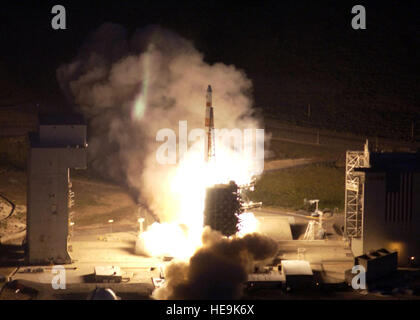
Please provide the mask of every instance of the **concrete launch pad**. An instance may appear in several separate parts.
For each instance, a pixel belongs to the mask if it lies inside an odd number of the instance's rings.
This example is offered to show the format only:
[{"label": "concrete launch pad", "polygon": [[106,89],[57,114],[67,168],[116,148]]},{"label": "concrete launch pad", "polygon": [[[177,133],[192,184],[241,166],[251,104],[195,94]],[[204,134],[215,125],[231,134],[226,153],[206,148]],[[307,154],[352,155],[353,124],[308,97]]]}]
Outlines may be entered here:
[{"label": "concrete launch pad", "polygon": [[282,240],[292,240],[292,234],[290,226],[290,222],[293,222],[294,219],[291,217],[286,217],[278,216],[263,214],[257,214],[257,218],[259,222],[259,232],[264,235],[268,236],[277,241]]},{"label": "concrete launch pad", "polygon": [[[86,299],[93,290],[98,287],[105,287],[112,288],[122,299],[149,299],[154,288],[152,278],[160,276],[160,267],[165,263],[162,259],[139,256],[134,253],[135,242],[137,237],[137,231],[129,228],[115,230],[112,234],[108,228],[103,227],[92,229],[83,229],[75,232],[71,242],[71,256],[74,261],[72,264],[64,265],[66,278],[66,290],[53,289],[52,282],[57,273],[53,273],[52,267],[41,266],[21,267],[15,271],[10,280],[16,280],[21,284],[39,291],[35,299]],[[310,263],[312,270],[320,272],[324,282],[336,283],[344,281],[344,271],[352,265],[353,259],[349,249],[341,239],[316,240],[312,241],[292,240],[298,236],[292,233],[292,228],[299,224],[306,225],[307,218],[300,216],[294,216],[283,213],[259,210],[254,213],[260,223],[259,232],[276,240],[279,244],[280,260],[288,260],[299,259],[306,260]],[[122,283],[95,283],[94,271],[97,266],[120,267],[122,272]],[[29,272],[38,270],[44,272]]]},{"label": "concrete launch pad", "polygon": [[303,234],[308,222],[314,218],[291,213],[283,212],[279,210],[262,209],[255,212],[255,216],[260,221],[259,231],[274,239],[278,242],[280,255],[277,257],[281,260],[305,260],[309,262],[313,270],[319,273],[323,282],[328,283],[339,283],[344,281],[345,277],[344,270],[351,268],[354,262],[352,253],[348,243],[335,233],[332,226],[333,221],[327,221],[325,224],[328,236],[325,240],[301,240]]},{"label": "concrete launch pad", "polygon": [[[149,299],[154,289],[152,278],[160,277],[160,267],[166,263],[162,259],[142,257],[134,254],[134,246],[138,232],[133,229],[119,229],[110,234],[108,227],[83,230],[78,230],[73,237],[71,255],[75,262],[64,266],[66,275],[66,290],[52,288],[52,282],[55,275],[52,271],[52,266],[24,266],[17,268],[12,274],[10,280],[16,280],[19,285],[34,289],[38,292],[31,299],[86,299],[94,289],[103,287],[110,288],[122,299]],[[291,240],[297,236],[291,231],[298,224],[304,224],[308,218],[303,216],[295,216],[285,213],[260,210],[256,215],[261,223],[263,232],[275,238],[279,245],[279,255],[276,260],[303,260],[308,262],[314,274],[315,281],[334,287],[343,285],[345,277],[344,271],[350,268],[353,264],[353,256],[347,243],[336,235],[329,235],[326,240]],[[247,292],[246,297],[252,299],[256,297],[270,299],[288,299],[292,298],[279,289],[271,288],[286,280],[277,272],[274,279],[271,273],[267,279],[267,274],[251,276],[251,280],[263,281],[269,290],[262,289]],[[121,267],[123,281],[119,283],[96,283],[94,277],[95,266]],[[387,298],[380,295],[364,295],[345,290],[341,293],[337,293],[337,298],[356,299],[380,299]],[[2,298],[11,299],[17,299],[13,289],[8,296]],[[311,298],[320,298],[319,293],[307,294]],[[327,230],[331,231],[331,227],[327,225]],[[44,271],[38,273],[36,269]]]},{"label": "concrete launch pad", "polygon": [[[134,231],[127,232],[92,234],[82,234],[75,237],[72,242],[72,257],[75,261],[71,264],[65,265],[66,286],[65,290],[59,289],[53,289],[52,284],[53,279],[58,273],[53,271],[52,267],[41,266],[19,267],[9,280],[16,280],[23,285],[33,288],[39,292],[37,299],[85,299],[96,287],[105,287],[113,289],[120,297],[130,299],[148,299],[153,290],[152,277],[159,277],[160,267],[163,263],[161,259],[144,257],[134,254],[134,245],[137,235]],[[123,279],[121,283],[96,283],[94,277],[94,270],[95,266],[117,266],[121,268]],[[44,272],[29,272],[29,270],[35,271],[38,269]]]}]

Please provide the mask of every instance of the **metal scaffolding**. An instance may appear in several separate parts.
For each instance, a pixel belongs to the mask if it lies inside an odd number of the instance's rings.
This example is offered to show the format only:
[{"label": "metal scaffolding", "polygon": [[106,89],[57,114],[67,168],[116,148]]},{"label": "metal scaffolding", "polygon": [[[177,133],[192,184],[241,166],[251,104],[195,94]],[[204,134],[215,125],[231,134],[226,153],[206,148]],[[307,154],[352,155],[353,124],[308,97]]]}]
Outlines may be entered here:
[{"label": "metal scaffolding", "polygon": [[345,220],[344,233],[349,238],[357,238],[362,236],[362,221],[364,210],[363,206],[364,202],[364,177],[363,173],[354,170],[357,168],[369,167],[369,154],[368,141],[366,140],[364,151],[346,151],[346,166],[345,189]]}]

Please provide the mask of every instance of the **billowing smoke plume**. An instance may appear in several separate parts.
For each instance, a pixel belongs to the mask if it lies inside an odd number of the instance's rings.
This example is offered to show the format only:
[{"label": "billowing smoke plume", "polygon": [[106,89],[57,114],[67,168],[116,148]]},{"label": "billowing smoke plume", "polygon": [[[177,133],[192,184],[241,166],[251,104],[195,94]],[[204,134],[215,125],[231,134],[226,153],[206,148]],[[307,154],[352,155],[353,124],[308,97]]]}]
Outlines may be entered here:
[{"label": "billowing smoke plume", "polygon": [[244,73],[233,66],[220,63],[209,65],[203,61],[203,55],[194,48],[191,42],[170,31],[154,26],[139,30],[129,37],[121,26],[106,23],[90,35],[77,56],[72,62],[61,66],[57,71],[57,77],[63,90],[90,122],[89,143],[89,157],[92,168],[113,179],[123,181],[139,193],[140,200],[144,202],[165,221],[173,214],[165,190],[175,166],[164,167],[156,162],[156,150],[163,142],[156,142],[156,133],[163,128],[171,128],[178,134],[178,120],[188,120],[188,129],[203,128],[205,99],[205,91],[208,84],[212,85],[214,92],[213,101],[215,108],[215,126],[221,128],[258,128],[258,123],[252,116],[250,93],[253,85]]},{"label": "billowing smoke plume", "polygon": [[241,238],[236,238],[230,239],[222,236],[219,232],[213,231],[208,227],[204,230],[203,237],[203,246],[191,257],[189,262],[174,262],[168,265],[165,270],[165,285],[153,291],[153,297],[160,300],[169,299],[240,299],[242,292],[242,286],[247,279],[248,273],[252,272],[255,263],[259,261],[263,261],[274,257],[277,252],[277,243],[270,238],[256,233],[249,234]]}]

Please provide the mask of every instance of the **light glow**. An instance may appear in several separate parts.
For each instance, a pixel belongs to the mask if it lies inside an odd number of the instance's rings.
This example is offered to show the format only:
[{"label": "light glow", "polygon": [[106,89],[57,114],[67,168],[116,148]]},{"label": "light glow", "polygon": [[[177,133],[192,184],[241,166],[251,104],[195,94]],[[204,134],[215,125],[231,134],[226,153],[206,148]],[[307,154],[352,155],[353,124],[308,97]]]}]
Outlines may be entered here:
[{"label": "light glow", "polygon": [[[185,260],[192,256],[197,249],[202,245],[201,238],[203,230],[203,217],[205,201],[206,189],[216,184],[224,184],[234,181],[239,185],[250,183],[253,177],[254,159],[251,157],[247,157],[231,148],[221,144],[217,145],[215,161],[205,162],[203,145],[198,142],[191,146],[180,161],[173,174],[168,180],[168,188],[161,191],[167,193],[165,207],[170,208],[174,214],[171,222],[159,223],[152,224],[146,231],[139,234],[136,246],[136,253],[151,256],[169,256]],[[240,215],[240,219],[238,236],[243,236],[248,233],[256,232],[258,228],[258,221],[250,211]]]}]

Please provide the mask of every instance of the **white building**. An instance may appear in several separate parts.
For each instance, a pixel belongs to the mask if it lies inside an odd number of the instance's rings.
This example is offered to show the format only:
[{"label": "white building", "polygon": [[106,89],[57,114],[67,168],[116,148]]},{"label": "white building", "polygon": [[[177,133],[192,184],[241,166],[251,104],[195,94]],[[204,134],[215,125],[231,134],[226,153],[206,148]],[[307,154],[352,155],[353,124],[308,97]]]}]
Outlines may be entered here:
[{"label": "white building", "polygon": [[30,137],[30,147],[28,160],[27,221],[27,256],[29,264],[47,264],[52,263],[56,264],[71,263],[71,259],[68,252],[68,240],[69,210],[73,204],[69,168],[87,168],[86,126],[80,116],[68,115],[64,117],[40,117],[39,133]]}]

